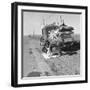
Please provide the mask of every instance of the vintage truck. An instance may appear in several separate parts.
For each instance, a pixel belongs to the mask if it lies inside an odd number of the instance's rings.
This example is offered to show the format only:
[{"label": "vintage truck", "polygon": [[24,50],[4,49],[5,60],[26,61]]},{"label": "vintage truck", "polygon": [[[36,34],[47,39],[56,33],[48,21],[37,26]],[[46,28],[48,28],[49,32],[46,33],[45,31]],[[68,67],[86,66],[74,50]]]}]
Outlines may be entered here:
[{"label": "vintage truck", "polygon": [[74,40],[74,31],[73,33],[74,28],[70,26],[65,25],[63,21],[63,24],[59,25],[56,25],[56,23],[51,24],[47,25],[45,25],[42,29],[42,35],[40,39],[40,45],[42,49],[42,52],[51,55],[49,56],[54,56],[55,55],[59,56],[67,54],[71,55],[74,54],[79,50],[80,50],[80,40],[79,42]]}]

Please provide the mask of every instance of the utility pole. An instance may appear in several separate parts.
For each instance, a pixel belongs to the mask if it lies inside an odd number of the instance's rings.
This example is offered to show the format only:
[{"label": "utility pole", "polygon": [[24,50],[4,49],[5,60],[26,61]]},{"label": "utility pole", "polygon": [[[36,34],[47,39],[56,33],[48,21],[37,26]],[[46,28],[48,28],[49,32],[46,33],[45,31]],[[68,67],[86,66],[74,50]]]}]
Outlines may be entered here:
[{"label": "utility pole", "polygon": [[33,30],[33,38],[35,34],[35,30]]},{"label": "utility pole", "polygon": [[60,18],[61,23],[63,23],[63,20],[61,15]]}]

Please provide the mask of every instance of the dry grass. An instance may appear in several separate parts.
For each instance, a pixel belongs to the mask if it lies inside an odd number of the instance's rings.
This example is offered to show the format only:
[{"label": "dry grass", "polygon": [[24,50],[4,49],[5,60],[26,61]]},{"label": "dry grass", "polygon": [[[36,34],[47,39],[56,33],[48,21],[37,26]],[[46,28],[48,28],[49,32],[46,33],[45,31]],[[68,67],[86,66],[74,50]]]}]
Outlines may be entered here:
[{"label": "dry grass", "polygon": [[[78,51],[78,54],[73,55],[69,56],[70,55],[64,55],[60,57],[54,58],[53,58],[46,60],[45,61],[49,66],[54,73],[54,75],[76,75],[80,74],[80,54],[79,52],[81,51]],[[40,43],[39,38],[37,39],[26,36],[24,36],[24,40],[23,45],[24,46],[23,49],[23,76],[25,77],[29,75],[30,73],[35,72],[41,72],[38,68],[38,66],[35,59],[36,59],[32,51],[33,47],[33,44],[36,48],[37,50],[41,55]],[[46,76],[49,76],[49,72],[45,72]],[[78,39],[76,35],[76,40],[80,40],[79,38],[78,36]]]}]

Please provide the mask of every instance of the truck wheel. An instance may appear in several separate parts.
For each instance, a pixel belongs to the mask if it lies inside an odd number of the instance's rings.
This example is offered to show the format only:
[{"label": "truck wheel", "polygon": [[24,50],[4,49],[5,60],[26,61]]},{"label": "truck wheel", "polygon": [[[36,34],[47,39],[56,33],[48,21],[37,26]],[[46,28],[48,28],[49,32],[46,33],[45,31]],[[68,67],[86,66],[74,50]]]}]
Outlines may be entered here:
[{"label": "truck wheel", "polygon": [[44,53],[48,53],[46,52],[48,51],[46,47],[43,47],[42,50]]}]

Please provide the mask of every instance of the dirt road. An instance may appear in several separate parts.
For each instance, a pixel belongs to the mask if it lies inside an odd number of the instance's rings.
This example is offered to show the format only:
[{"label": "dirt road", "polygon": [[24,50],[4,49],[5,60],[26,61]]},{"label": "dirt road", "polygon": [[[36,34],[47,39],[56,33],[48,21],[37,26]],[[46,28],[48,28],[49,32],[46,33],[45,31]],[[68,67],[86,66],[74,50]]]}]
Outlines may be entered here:
[{"label": "dirt road", "polygon": [[[31,75],[31,73],[34,73],[36,77],[43,76],[43,75],[46,76],[50,76],[65,75],[79,75],[80,73],[80,51],[78,51],[78,54],[73,55],[69,56],[70,55],[64,55],[60,57],[54,58],[50,58],[52,59],[46,60],[41,54],[40,43],[41,42],[37,39],[32,38],[24,37],[24,43],[23,47],[24,45],[23,54],[24,52],[23,57],[23,76],[25,77],[29,76],[30,78],[30,76],[34,77],[34,75]],[[35,72],[38,72],[39,74],[38,76]]]},{"label": "dirt road", "polygon": [[49,66],[45,61],[44,57],[40,54],[36,48],[36,45],[34,43],[32,49],[33,54],[35,57],[36,63],[37,61],[38,68],[42,74],[42,75],[46,74],[44,73],[47,72],[51,75],[54,75],[54,73]]}]

